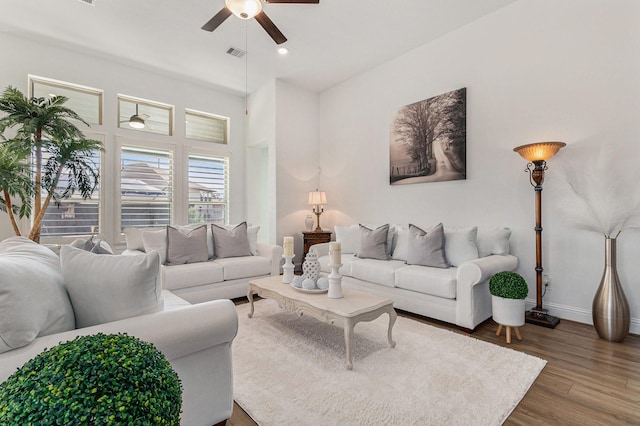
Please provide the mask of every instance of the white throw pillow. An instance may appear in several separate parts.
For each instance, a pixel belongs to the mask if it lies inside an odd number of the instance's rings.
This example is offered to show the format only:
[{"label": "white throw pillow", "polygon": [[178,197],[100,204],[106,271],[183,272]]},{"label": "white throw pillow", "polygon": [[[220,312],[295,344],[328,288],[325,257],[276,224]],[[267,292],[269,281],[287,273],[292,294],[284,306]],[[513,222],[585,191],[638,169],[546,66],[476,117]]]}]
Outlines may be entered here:
[{"label": "white throw pillow", "polygon": [[359,224],[348,226],[334,226],[334,229],[336,237],[336,241],[340,242],[343,255],[344,254],[355,254],[360,252],[360,233]]},{"label": "white throw pillow", "polygon": [[395,230],[395,234],[392,252],[392,259],[406,261],[409,255],[410,243],[411,238],[410,237],[409,227],[401,225],[394,225]]},{"label": "white throw pillow", "polygon": [[161,264],[166,264],[167,260],[167,249],[168,247],[167,232],[166,227],[160,230],[150,231],[142,231],[142,237],[144,245],[144,252],[149,253],[152,251],[156,251],[160,254],[160,258]]},{"label": "white throw pillow", "polygon": [[505,227],[501,228],[496,228],[488,230],[478,229],[477,242],[479,257],[485,257],[491,255],[505,255],[509,254],[509,241],[512,231],[508,228]]},{"label": "white throw pillow", "polygon": [[478,257],[478,250],[476,242],[477,238],[477,226],[471,226],[473,227],[457,228],[445,228],[445,256],[451,266],[458,266],[467,261],[477,259]]},{"label": "white throw pillow", "polygon": [[163,307],[163,300],[161,294],[160,261],[159,255],[153,252],[138,256],[115,255],[111,256],[99,255],[68,246],[62,246],[60,259],[64,281],[75,315],[76,327],[80,328],[161,311]]},{"label": "white throw pillow", "polygon": [[0,242],[0,353],[27,345],[37,337],[72,330],[75,325],[72,307],[65,289],[58,256],[49,249],[24,237],[11,237]]},{"label": "white throw pillow", "polygon": [[143,229],[133,228],[125,228],[124,233],[126,237],[126,242],[127,250],[137,250],[144,251],[144,245],[143,241],[142,236]]}]

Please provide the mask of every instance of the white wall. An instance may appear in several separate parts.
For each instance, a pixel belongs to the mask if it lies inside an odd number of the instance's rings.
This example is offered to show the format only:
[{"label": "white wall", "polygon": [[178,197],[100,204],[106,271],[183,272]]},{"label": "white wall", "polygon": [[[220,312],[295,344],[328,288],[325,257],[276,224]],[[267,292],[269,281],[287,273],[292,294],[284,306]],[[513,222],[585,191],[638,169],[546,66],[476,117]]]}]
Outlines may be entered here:
[{"label": "white wall", "polygon": [[[294,236],[296,257],[293,262],[300,263],[303,250],[302,232],[305,216],[311,212],[306,200],[308,192],[315,189],[319,183],[318,124],[318,94],[286,83],[280,80],[275,80],[262,87],[249,97],[249,116],[247,132],[248,165],[247,176],[248,213],[251,220],[261,225],[261,233],[264,239],[263,228],[269,229],[269,242],[281,245],[283,236]],[[260,175],[260,170],[267,170],[266,175]]]},{"label": "white wall", "polygon": [[[520,0],[463,28],[320,94],[320,146],[321,183],[331,200],[330,209],[323,217],[326,225],[360,222],[434,224],[441,221],[447,226],[508,226],[513,230],[512,250],[520,259],[519,270],[530,284],[529,303],[535,301],[534,193],[523,170],[527,162],[511,150],[518,145],[547,140],[567,141],[568,146],[550,161],[543,193],[543,265],[552,282],[543,304],[556,316],[591,323],[591,302],[603,270],[603,237],[576,229],[558,214],[557,207],[562,198],[560,172],[564,163],[581,144],[615,145],[617,159],[640,158],[637,121],[640,114],[640,33],[637,28],[640,17],[640,3],[632,0]],[[399,107],[462,87],[467,87],[467,180],[422,184],[390,186],[388,179],[390,117]],[[640,232],[634,230],[623,232],[618,245],[618,267],[631,308],[633,333],[640,333],[640,261]]]},{"label": "white wall", "polygon": [[[164,142],[181,146],[185,145],[184,130],[184,108],[190,108],[230,117],[230,138],[228,146],[190,141],[190,145],[215,149],[217,154],[230,156],[230,184],[232,191],[230,206],[230,222],[236,222],[245,218],[245,202],[244,189],[245,185],[244,114],[244,101],[242,97],[165,75],[155,73],[91,54],[85,51],[77,51],[11,34],[0,31],[0,48],[5,58],[0,64],[0,89],[12,85],[27,94],[27,75],[31,74],[92,87],[104,90],[104,126],[92,126],[91,130],[105,135],[106,156],[114,153],[110,151],[117,137],[133,137],[146,138],[145,134],[117,128],[117,94],[124,94],[175,105],[175,132],[173,137],[159,137]],[[13,235],[7,215],[0,213],[0,240]],[[110,170],[103,174],[105,187],[109,187]]]},{"label": "white wall", "polygon": [[306,215],[312,212],[308,203],[308,192],[315,190],[319,183],[318,104],[319,99],[316,93],[277,80],[276,85],[277,136],[276,149],[277,178],[276,182],[277,194],[277,242],[281,245],[283,236],[294,236],[294,251],[296,255],[294,263],[298,264],[302,261],[303,245],[302,232],[305,228],[304,223]]}]

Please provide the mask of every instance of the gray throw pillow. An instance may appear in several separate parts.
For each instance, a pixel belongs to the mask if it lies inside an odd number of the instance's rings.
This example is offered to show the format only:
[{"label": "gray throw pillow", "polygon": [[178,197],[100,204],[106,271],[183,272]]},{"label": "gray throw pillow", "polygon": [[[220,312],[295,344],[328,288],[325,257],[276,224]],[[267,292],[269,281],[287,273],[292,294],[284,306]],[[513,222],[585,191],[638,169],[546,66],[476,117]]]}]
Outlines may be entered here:
[{"label": "gray throw pillow", "polygon": [[444,247],[445,245],[443,224],[440,223],[427,232],[412,224],[409,225],[409,249],[407,257],[407,264],[414,265],[418,265],[441,268],[448,268],[448,264],[445,256]]},{"label": "gray throw pillow", "polygon": [[243,222],[230,230],[215,224],[211,224],[214,246],[214,254],[216,258],[223,258],[247,256],[252,256],[247,231],[247,226],[246,222]]},{"label": "gray throw pillow", "polygon": [[389,228],[389,223],[372,230],[360,224],[360,236],[361,238],[360,251],[356,256],[360,258],[367,258],[381,260],[389,260],[387,245],[387,236]]},{"label": "gray throw pillow", "polygon": [[184,233],[172,226],[167,227],[168,250],[167,259],[167,264],[182,264],[204,262],[208,261],[207,234],[207,229],[206,225],[202,225],[190,230],[184,230]]}]

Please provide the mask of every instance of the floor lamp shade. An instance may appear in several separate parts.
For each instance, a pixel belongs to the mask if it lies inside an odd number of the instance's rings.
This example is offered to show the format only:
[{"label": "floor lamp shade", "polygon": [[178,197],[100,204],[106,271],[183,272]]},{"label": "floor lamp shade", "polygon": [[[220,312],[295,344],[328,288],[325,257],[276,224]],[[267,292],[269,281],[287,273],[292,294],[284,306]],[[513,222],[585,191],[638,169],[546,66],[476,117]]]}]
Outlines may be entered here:
[{"label": "floor lamp shade", "polygon": [[536,222],[535,226],[536,240],[536,306],[526,313],[525,322],[550,328],[554,328],[559,322],[558,318],[547,314],[547,310],[542,307],[542,293],[543,289],[542,278],[543,267],[542,266],[542,225],[541,223],[542,185],[544,181],[544,174],[547,169],[546,160],[552,157],[562,148],[567,144],[560,142],[554,141],[552,142],[541,142],[524,145],[514,148],[514,151],[530,162],[527,165],[525,171],[529,172],[530,182],[535,191],[535,212]]}]

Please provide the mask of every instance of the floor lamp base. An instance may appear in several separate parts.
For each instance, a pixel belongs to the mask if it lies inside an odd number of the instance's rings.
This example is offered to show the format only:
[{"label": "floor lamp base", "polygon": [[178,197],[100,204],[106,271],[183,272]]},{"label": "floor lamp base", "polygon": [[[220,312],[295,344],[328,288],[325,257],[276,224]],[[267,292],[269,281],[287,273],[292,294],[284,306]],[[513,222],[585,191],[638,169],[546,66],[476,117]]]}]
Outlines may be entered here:
[{"label": "floor lamp base", "polygon": [[553,329],[557,326],[560,321],[559,317],[555,317],[547,314],[548,310],[544,309],[533,308],[525,313],[525,322],[531,324]]}]

